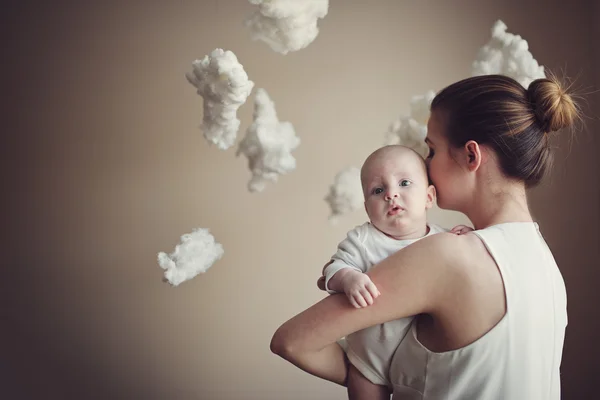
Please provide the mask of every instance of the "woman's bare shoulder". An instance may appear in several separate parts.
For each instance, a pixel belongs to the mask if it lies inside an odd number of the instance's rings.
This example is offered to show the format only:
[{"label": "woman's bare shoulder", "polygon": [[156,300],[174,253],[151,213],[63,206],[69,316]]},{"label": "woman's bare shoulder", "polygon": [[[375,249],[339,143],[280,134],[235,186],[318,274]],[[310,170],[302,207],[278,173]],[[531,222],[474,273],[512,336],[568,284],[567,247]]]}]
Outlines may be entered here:
[{"label": "woman's bare shoulder", "polygon": [[470,271],[472,267],[485,257],[484,249],[476,236],[472,235],[458,235],[451,233],[439,233],[419,240],[387,258],[367,272],[382,294],[392,293],[391,297],[397,298],[392,303],[401,301],[406,305],[412,305],[404,316],[422,313],[433,313],[458,291],[469,285],[471,280]]},{"label": "woman's bare shoulder", "polygon": [[[458,272],[466,269],[468,270],[479,263],[489,261],[493,261],[485,246],[479,237],[472,232],[458,235],[450,232],[442,232],[425,238],[420,241],[423,248],[431,253],[431,257],[441,258],[446,262],[442,263],[447,267],[454,269]],[[439,266],[439,263],[434,264]]]},{"label": "woman's bare shoulder", "polygon": [[415,256],[422,260],[421,267],[428,269],[426,278],[436,280],[438,284],[435,291],[440,293],[440,304],[447,304],[448,298],[456,298],[456,293],[471,293],[476,297],[483,296],[490,291],[503,291],[501,276],[494,260],[480,238],[472,232],[459,235],[449,233],[439,233],[423,239],[415,244],[422,242],[419,247],[414,246]]}]

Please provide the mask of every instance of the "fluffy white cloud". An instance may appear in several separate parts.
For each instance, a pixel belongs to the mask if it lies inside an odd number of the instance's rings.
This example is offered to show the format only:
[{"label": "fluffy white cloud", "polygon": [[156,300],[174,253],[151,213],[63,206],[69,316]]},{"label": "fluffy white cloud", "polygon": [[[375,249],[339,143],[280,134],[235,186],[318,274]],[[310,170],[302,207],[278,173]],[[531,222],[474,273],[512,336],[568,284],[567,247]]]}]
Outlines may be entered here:
[{"label": "fluffy white cloud", "polygon": [[193,278],[199,274],[205,272],[218,260],[223,256],[224,252],[222,245],[216,242],[214,237],[210,234],[208,229],[198,228],[191,233],[185,234],[181,236],[181,243],[176,246],[174,252],[167,254],[163,252],[158,253],[158,262],[161,268],[165,270],[164,277],[171,285],[176,286],[184,282]]},{"label": "fluffy white cloud", "polygon": [[299,146],[300,140],[295,134],[294,126],[289,122],[280,122],[277,116],[274,103],[263,88],[256,89],[254,108],[254,120],[247,130],[246,135],[239,145],[237,155],[243,154],[247,157],[249,169],[253,175],[247,186],[250,192],[262,192],[268,182],[276,182],[279,176],[295,169],[296,161],[291,152]]},{"label": "fluffy white cloud", "polygon": [[526,88],[534,79],[545,78],[544,67],[539,65],[529,50],[527,41],[520,36],[507,32],[507,26],[503,22],[499,20],[493,26],[491,31],[492,35],[490,41],[479,50],[472,66],[472,76],[491,74],[502,74],[513,78]]},{"label": "fluffy white cloud", "polygon": [[185,74],[188,80],[197,89],[197,93],[204,98],[203,111],[203,122],[201,128],[206,139],[211,143],[216,145],[220,150],[226,150],[234,144],[240,124],[236,114],[239,107],[244,104],[254,85],[249,79],[243,67],[238,61],[234,53],[217,48],[203,58],[193,62],[193,72]]},{"label": "fluffy white cloud", "polygon": [[328,0],[248,0],[259,7],[255,12],[245,20],[245,24],[250,30],[253,39],[265,42],[275,51],[284,54],[302,49],[314,41],[319,32],[317,24],[318,19],[325,17],[328,11]]},{"label": "fluffy white cloud", "polygon": [[364,198],[360,178],[360,169],[355,167],[349,167],[339,172],[335,177],[334,182],[330,187],[329,192],[325,198],[331,210],[330,219],[331,222],[336,222],[338,218],[344,215],[357,210],[364,206]]},{"label": "fluffy white cloud", "polygon": [[390,125],[386,133],[385,144],[400,144],[412,148],[422,156],[426,157],[428,152],[428,148],[424,141],[427,133],[427,124],[430,114],[430,106],[435,95],[435,91],[428,91],[426,94],[413,97],[410,101],[410,111],[408,116],[403,116],[399,118]]}]

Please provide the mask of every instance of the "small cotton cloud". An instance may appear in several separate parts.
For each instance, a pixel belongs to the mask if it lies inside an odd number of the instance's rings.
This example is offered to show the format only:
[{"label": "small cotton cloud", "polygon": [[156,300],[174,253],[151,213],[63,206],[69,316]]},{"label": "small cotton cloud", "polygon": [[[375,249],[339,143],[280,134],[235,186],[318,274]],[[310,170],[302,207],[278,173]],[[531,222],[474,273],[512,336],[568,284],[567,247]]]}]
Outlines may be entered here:
[{"label": "small cotton cloud", "polygon": [[422,125],[427,125],[428,120],[430,115],[430,110],[431,104],[435,96],[435,91],[430,90],[423,95],[417,95],[412,97],[410,101],[410,117],[414,119],[418,123]]},{"label": "small cotton cloud", "polygon": [[299,146],[300,140],[295,134],[294,126],[289,122],[280,122],[277,116],[274,103],[263,88],[258,88],[255,95],[253,122],[246,131],[246,135],[239,145],[237,155],[244,154],[248,160],[248,167],[253,176],[247,185],[250,192],[259,192],[263,191],[268,182],[276,182],[279,176],[287,173],[295,169],[296,161],[291,152]]},{"label": "small cotton cloud", "polygon": [[186,78],[197,89],[197,93],[204,98],[203,111],[203,122],[201,128],[205,137],[210,143],[215,144],[220,150],[226,150],[234,144],[240,124],[236,114],[239,107],[244,104],[254,85],[249,79],[243,67],[238,61],[234,53],[217,48],[204,58],[193,61],[193,71],[186,74]]},{"label": "small cotton cloud", "polygon": [[334,182],[330,187],[329,192],[325,198],[330,208],[331,212],[329,219],[334,224],[340,217],[362,208],[364,203],[364,197],[361,184],[360,175],[360,169],[356,167],[349,167],[339,172],[335,177]]},{"label": "small cotton cloud", "polygon": [[430,108],[432,100],[435,96],[435,92],[431,90],[423,95],[413,96],[410,101],[410,111],[408,116],[403,116],[391,123],[385,136],[385,144],[389,145],[394,144],[398,144],[406,146],[413,149],[422,156],[426,158],[428,151],[428,147],[424,141],[427,134],[427,124],[430,114]]},{"label": "small cotton cloud", "polygon": [[499,20],[493,26],[491,31],[492,35],[490,41],[479,50],[475,60],[472,65],[472,76],[491,74],[500,74],[508,76],[516,80],[523,85],[526,89],[533,80],[545,77],[544,67],[539,65],[529,50],[528,43],[520,36],[507,32],[507,26],[503,22]]},{"label": "small cotton cloud", "polygon": [[251,31],[251,35],[254,40],[260,40],[266,43],[276,52],[283,54],[300,50],[306,47],[315,40],[319,32],[317,21],[327,15],[329,0],[248,0],[253,4],[258,6],[257,11],[246,19],[245,24]]},{"label": "small cotton cloud", "polygon": [[181,243],[176,246],[174,252],[167,254],[163,252],[158,253],[158,262],[161,268],[165,270],[164,277],[171,285],[176,286],[184,282],[193,278],[199,274],[204,273],[218,260],[222,257],[224,253],[222,245],[216,242],[214,237],[210,234],[208,229],[198,228],[189,233],[181,236]]}]

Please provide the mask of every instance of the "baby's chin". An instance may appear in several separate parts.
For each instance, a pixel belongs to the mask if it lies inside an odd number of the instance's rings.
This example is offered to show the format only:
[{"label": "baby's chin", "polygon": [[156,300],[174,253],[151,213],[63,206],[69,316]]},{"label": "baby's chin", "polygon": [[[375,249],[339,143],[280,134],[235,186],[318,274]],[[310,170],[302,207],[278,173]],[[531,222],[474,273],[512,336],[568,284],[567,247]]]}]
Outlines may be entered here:
[{"label": "baby's chin", "polygon": [[391,221],[387,221],[378,224],[374,224],[376,228],[389,237],[400,240],[410,239],[414,239],[422,237],[426,234],[427,228],[426,224],[418,223],[420,224],[408,223],[408,221],[397,218]]}]

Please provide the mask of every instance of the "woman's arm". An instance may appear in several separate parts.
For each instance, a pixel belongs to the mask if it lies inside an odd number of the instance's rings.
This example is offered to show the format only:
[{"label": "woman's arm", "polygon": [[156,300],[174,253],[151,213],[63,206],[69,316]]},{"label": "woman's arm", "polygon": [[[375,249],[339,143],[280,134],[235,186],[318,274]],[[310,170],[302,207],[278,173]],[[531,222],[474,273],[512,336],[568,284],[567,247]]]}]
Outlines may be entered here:
[{"label": "woman's arm", "polygon": [[[323,373],[323,361],[327,356],[344,357],[335,340],[361,329],[381,323],[404,317],[425,313],[435,315],[438,308],[453,291],[459,275],[453,267],[462,253],[460,249],[463,237],[448,233],[440,233],[420,240],[392,255],[371,269],[368,274],[382,293],[370,307],[358,309],[352,307],[344,296],[340,294],[329,296],[283,324],[275,333],[271,342],[271,350],[305,371],[343,385],[346,374]],[[344,361],[337,359],[336,366]]]}]

